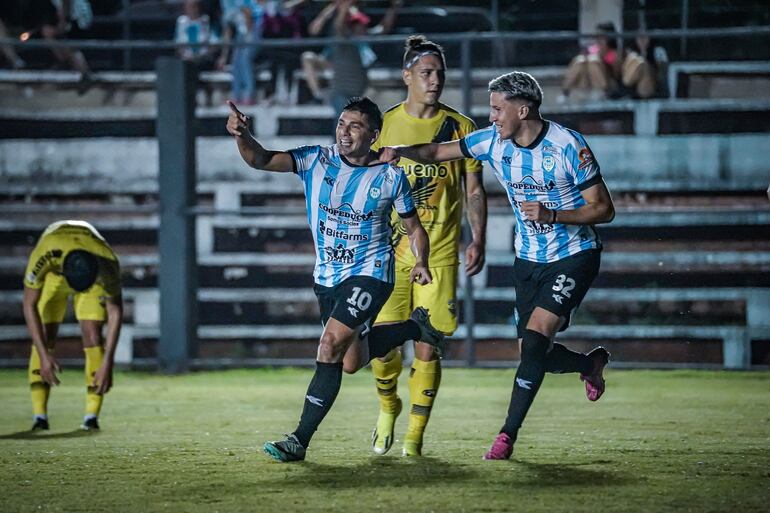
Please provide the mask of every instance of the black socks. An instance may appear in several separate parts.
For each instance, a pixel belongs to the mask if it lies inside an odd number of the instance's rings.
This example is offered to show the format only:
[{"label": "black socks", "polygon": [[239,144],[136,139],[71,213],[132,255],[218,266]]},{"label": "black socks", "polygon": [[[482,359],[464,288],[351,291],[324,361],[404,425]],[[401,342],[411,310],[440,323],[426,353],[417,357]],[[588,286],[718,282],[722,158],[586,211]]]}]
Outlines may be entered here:
[{"label": "black socks", "polygon": [[392,324],[376,326],[371,329],[367,336],[368,337],[369,355],[370,359],[384,357],[393,349],[400,346],[408,340],[418,340],[420,336],[420,329],[416,322],[408,320],[403,322]]},{"label": "black socks", "polygon": [[328,363],[316,362],[316,371],[308,387],[300,422],[294,434],[304,448],[307,448],[313,435],[333,404],[341,386],[343,363]]},{"label": "black socks", "polygon": [[578,372],[584,375],[590,375],[593,370],[593,361],[585,354],[569,350],[563,345],[555,342],[551,351],[547,353],[545,361],[545,371],[551,373],[571,373]]},{"label": "black socks", "polygon": [[550,343],[549,338],[535,331],[527,329],[523,337],[520,363],[516,373],[511,399],[505,424],[501,430],[515,440],[518,432],[544,378],[546,356]]}]

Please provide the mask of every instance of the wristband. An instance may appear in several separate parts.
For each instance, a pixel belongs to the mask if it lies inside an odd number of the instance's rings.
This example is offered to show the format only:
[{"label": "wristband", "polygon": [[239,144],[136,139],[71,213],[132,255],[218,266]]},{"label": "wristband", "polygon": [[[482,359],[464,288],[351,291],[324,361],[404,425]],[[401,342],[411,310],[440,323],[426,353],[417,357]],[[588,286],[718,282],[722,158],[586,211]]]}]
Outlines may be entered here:
[{"label": "wristband", "polygon": [[556,224],[557,212],[555,209],[553,211],[552,209],[553,217],[552,215],[552,220],[551,224]]}]

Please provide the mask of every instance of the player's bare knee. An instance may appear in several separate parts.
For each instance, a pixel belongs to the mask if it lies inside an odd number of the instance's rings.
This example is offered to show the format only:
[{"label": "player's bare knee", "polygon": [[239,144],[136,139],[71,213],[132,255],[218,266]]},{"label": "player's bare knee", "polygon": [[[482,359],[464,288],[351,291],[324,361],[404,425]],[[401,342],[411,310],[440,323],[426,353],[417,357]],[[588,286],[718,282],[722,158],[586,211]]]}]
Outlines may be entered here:
[{"label": "player's bare knee", "polygon": [[336,362],[340,361],[344,354],[346,348],[345,345],[345,341],[333,333],[328,332],[324,332],[319,341],[318,356],[319,354],[319,361],[332,362]]},{"label": "player's bare knee", "polygon": [[349,362],[345,361],[343,364],[343,372],[347,374],[355,374],[361,367],[358,362]]},{"label": "player's bare knee", "polygon": [[418,342],[420,343],[415,343],[414,350],[416,358],[422,361],[430,361],[437,360],[438,356],[436,355],[434,347],[426,343]]}]

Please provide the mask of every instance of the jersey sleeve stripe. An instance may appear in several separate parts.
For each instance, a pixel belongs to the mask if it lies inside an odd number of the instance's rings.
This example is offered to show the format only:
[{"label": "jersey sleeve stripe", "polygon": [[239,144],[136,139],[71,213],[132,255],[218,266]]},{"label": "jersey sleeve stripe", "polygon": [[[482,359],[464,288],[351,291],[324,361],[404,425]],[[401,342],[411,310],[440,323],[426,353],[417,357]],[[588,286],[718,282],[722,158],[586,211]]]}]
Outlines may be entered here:
[{"label": "jersey sleeve stripe", "polygon": [[585,182],[581,183],[577,185],[578,190],[582,191],[594,186],[602,182],[602,176],[598,172],[595,176]]},{"label": "jersey sleeve stripe", "polygon": [[462,138],[459,142],[460,144],[460,148],[464,156],[468,158],[474,158],[474,157],[470,152],[467,145],[466,138]]}]

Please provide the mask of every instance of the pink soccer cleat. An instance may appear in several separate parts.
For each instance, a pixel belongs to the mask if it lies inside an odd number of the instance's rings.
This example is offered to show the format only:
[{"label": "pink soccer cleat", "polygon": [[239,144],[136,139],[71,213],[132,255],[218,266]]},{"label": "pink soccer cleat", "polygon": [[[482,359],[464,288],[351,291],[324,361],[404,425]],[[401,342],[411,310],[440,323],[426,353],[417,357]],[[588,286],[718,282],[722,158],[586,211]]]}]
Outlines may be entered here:
[{"label": "pink soccer cleat", "polygon": [[486,460],[506,460],[511,458],[514,440],[506,433],[498,434],[489,451],[485,455],[483,459]]},{"label": "pink soccer cleat", "polygon": [[581,374],[580,379],[585,382],[586,395],[590,402],[597,401],[603,394],[605,390],[605,381],[603,377],[603,370],[609,361],[610,353],[604,347],[599,346],[587,354],[594,362],[593,371],[590,375],[585,375]]}]

